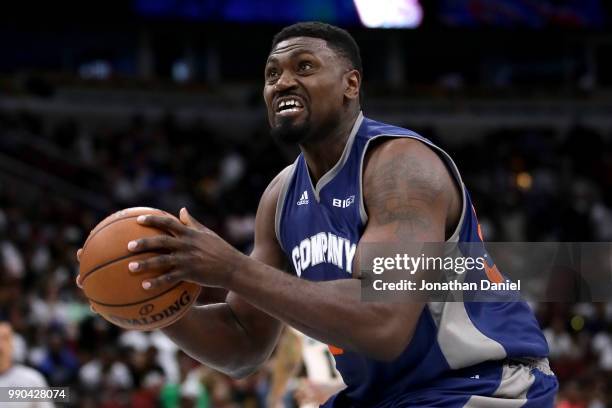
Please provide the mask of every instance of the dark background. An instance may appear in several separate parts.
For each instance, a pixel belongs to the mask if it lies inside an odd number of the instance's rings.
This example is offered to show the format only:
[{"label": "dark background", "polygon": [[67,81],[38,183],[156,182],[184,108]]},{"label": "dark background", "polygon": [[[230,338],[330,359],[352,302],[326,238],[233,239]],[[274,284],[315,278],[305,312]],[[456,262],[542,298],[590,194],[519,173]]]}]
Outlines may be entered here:
[{"label": "dark background", "polygon": [[[173,405],[172,394],[194,364],[159,335],[122,332],[89,313],[86,301],[73,284],[78,269],[73,256],[91,228],[108,213],[125,207],[147,205],[175,212],[183,205],[238,248],[248,252],[252,240],[253,218],[260,195],[273,176],[296,157],[297,150],[278,146],[269,138],[261,92],[264,66],[273,34],[289,22],[318,18],[343,25],[354,35],[362,50],[366,116],[413,129],[438,143],[454,157],[472,195],[487,241],[611,241],[612,235],[612,41],[610,1],[455,0],[421,1],[423,20],[415,29],[375,29],[363,27],[353,1],[281,2],[161,1],[53,2],[23,1],[3,7],[0,19],[0,317],[11,321],[20,337],[19,360],[40,369],[52,385],[69,385],[82,392],[82,405],[126,406]],[[533,303],[551,347],[551,362],[562,384],[558,407],[612,407],[612,303]],[[215,406],[259,406],[265,399],[269,374],[267,370],[238,383],[204,369],[200,376]]]}]

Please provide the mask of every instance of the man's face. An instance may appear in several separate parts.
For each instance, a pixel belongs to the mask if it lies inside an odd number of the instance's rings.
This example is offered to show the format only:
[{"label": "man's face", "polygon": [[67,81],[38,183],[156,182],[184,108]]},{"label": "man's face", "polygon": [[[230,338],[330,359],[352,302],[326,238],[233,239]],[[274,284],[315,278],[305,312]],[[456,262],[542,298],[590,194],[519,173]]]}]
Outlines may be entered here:
[{"label": "man's face", "polygon": [[273,135],[286,142],[299,143],[307,141],[310,135],[318,133],[328,127],[331,128],[339,122],[343,108],[346,87],[345,74],[349,71],[345,60],[327,46],[327,42],[323,39],[307,37],[295,37],[279,42],[274,48],[268,58],[265,69],[264,97],[268,113],[268,118]]},{"label": "man's face", "polygon": [[0,369],[6,369],[11,364],[13,352],[13,334],[12,329],[9,324],[5,323],[0,323]]}]

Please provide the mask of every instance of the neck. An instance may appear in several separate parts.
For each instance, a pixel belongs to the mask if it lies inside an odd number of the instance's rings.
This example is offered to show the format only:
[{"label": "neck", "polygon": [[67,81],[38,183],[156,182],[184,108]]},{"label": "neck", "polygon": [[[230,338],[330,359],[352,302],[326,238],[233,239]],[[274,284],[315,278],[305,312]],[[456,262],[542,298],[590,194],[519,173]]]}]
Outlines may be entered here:
[{"label": "neck", "polygon": [[336,127],[325,131],[326,134],[321,137],[314,138],[315,140],[311,142],[300,144],[300,146],[312,177],[314,184],[338,162],[342,154],[354,124],[359,114],[359,110],[356,111],[348,113],[345,117],[341,119]]}]

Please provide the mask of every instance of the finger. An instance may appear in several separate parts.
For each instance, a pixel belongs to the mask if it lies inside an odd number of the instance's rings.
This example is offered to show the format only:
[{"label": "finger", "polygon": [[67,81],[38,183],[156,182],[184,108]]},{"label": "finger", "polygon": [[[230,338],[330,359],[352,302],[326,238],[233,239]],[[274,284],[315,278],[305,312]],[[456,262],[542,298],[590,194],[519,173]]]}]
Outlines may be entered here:
[{"label": "finger", "polygon": [[128,268],[130,272],[137,272],[156,271],[168,269],[175,266],[177,260],[175,254],[166,254],[144,259],[146,260],[133,261],[128,264]]},{"label": "finger", "polygon": [[80,249],[78,249],[76,254],[77,262],[81,263],[80,262],[80,258],[83,250],[82,249],[81,247]]},{"label": "finger", "polygon": [[147,215],[141,215],[137,217],[137,221],[139,224],[156,228],[170,232],[175,235],[183,233],[187,231],[187,227],[174,217],[165,216]]},{"label": "finger", "polygon": [[170,235],[161,235],[134,240],[129,242],[127,248],[132,252],[139,252],[161,250],[168,250],[168,251],[180,249],[185,247],[185,243],[182,241]]},{"label": "finger", "polygon": [[81,280],[81,278],[80,273],[78,276],[77,274],[75,281],[76,281],[76,285],[81,289],[83,288]]},{"label": "finger", "polygon": [[97,314],[97,312],[94,307],[93,304],[90,303],[90,311],[95,314]]},{"label": "finger", "polygon": [[169,272],[155,278],[144,280],[142,284],[143,289],[148,290],[164,285],[167,286],[178,282],[184,280],[185,275],[182,271],[178,270],[174,270],[171,272]]},{"label": "finger", "polygon": [[184,207],[180,210],[179,217],[181,222],[185,225],[196,228],[197,229],[208,229],[193,217],[191,215],[185,207]]}]

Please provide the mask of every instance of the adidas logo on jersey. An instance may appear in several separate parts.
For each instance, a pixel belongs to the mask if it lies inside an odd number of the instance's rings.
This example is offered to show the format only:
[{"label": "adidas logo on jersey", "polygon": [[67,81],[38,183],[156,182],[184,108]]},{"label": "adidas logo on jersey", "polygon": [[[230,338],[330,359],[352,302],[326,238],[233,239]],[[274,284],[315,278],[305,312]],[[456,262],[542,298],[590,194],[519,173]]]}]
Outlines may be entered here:
[{"label": "adidas logo on jersey", "polygon": [[298,207],[300,205],[305,205],[309,203],[309,200],[307,191],[305,190],[302,194],[298,202],[297,203]]}]

